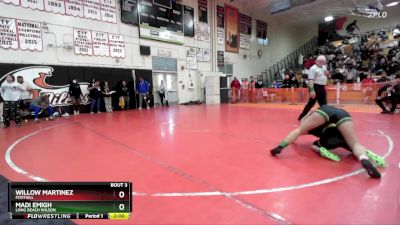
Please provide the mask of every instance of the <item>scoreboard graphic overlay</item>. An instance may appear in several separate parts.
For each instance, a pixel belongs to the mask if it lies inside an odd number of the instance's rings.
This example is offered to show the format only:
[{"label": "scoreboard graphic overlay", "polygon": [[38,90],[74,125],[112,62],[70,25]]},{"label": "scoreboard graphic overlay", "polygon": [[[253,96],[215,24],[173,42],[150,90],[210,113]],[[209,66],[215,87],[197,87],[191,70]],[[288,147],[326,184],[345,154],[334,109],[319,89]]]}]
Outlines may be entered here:
[{"label": "scoreboard graphic overlay", "polygon": [[44,183],[28,182],[9,182],[9,199],[8,210],[12,219],[128,219],[132,210],[132,184],[129,182],[78,182],[74,183],[68,182],[48,182]]}]

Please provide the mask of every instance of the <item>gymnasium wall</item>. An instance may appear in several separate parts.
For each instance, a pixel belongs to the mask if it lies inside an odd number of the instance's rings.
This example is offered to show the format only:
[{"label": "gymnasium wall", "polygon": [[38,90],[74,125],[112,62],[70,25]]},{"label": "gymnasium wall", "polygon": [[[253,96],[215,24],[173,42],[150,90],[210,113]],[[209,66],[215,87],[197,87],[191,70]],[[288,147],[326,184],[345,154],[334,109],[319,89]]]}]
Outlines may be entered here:
[{"label": "gymnasium wall", "polygon": [[[201,72],[216,70],[216,66],[212,62],[215,58],[208,62],[199,62],[197,71],[186,70],[186,46],[212,49],[212,42],[200,41],[190,37],[185,37],[184,45],[180,45],[139,38],[139,30],[137,26],[120,23],[120,1],[117,1],[117,24],[109,23],[87,19],[39,11],[12,5],[0,1],[0,16],[31,21],[46,23],[46,31],[42,31],[43,43],[43,52],[5,49],[0,48],[0,63],[46,65],[53,65],[91,67],[100,67],[134,69],[152,69],[152,56],[161,56],[167,53],[171,57],[177,59],[177,67],[178,83],[183,84],[187,87],[190,82],[194,82],[194,89],[183,88],[183,85],[178,85],[178,94],[180,103],[198,99],[196,88],[200,87],[197,79],[193,79],[193,76],[200,76]],[[239,77],[246,77],[259,74],[292,51],[316,35],[316,29],[311,28],[302,33],[297,27],[283,26],[277,21],[265,14],[257,15],[247,13],[244,5],[235,5],[240,12],[253,17],[253,29],[250,50],[240,49],[239,53],[225,53],[225,62],[233,64],[233,73]],[[109,57],[76,55],[73,48],[68,48],[64,46],[73,45],[73,28],[78,28],[103,32],[122,34],[124,38],[126,57],[120,59]],[[263,20],[268,23],[268,34],[270,42],[270,46],[260,46],[255,36],[255,19]],[[229,0],[210,0],[208,4],[208,17],[209,25],[212,25],[211,10],[216,4],[223,5],[224,3],[231,4]],[[198,21],[198,0],[181,0],[182,4],[193,7],[195,22]],[[151,56],[140,56],[139,45],[151,46]],[[224,45],[217,45],[215,50],[224,50]],[[263,56],[257,56],[260,49]],[[217,36],[211,33],[211,38]]]}]

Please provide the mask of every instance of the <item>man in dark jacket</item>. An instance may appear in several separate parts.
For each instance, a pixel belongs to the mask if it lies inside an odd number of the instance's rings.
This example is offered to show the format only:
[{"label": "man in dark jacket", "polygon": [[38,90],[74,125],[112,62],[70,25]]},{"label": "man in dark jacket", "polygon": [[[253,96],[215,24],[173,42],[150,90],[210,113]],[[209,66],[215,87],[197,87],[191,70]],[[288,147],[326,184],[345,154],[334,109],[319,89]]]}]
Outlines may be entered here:
[{"label": "man in dark jacket", "polygon": [[79,115],[80,103],[80,98],[82,94],[82,92],[79,84],[77,79],[73,79],[70,83],[69,89],[69,93],[72,104],[74,115]]},{"label": "man in dark jacket", "polygon": [[[400,82],[399,84],[393,85],[387,85],[379,89],[377,98],[375,101],[379,107],[383,110],[382,113],[389,114],[394,114],[395,111],[397,107],[397,104],[400,104]],[[386,106],[382,103],[390,103],[391,107],[390,106],[390,111],[388,111]],[[386,96],[381,97],[382,94]]]},{"label": "man in dark jacket", "polygon": [[93,79],[91,84],[88,87],[89,94],[91,101],[90,113],[92,114],[94,113],[94,109],[96,106],[96,109],[97,113],[101,113],[100,110],[100,102],[101,92],[100,85],[99,81],[97,81]]}]

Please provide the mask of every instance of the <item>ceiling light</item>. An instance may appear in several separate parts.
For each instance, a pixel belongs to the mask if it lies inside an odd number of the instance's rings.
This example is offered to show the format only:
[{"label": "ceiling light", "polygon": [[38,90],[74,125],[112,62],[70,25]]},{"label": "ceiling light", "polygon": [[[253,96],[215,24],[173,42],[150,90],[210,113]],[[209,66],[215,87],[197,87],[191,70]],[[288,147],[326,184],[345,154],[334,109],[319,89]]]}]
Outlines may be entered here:
[{"label": "ceiling light", "polygon": [[332,21],[334,19],[333,16],[327,16],[323,19],[327,22]]},{"label": "ceiling light", "polygon": [[386,5],[386,7],[390,7],[395,6],[399,4],[399,1],[394,1],[396,2],[392,2]]}]

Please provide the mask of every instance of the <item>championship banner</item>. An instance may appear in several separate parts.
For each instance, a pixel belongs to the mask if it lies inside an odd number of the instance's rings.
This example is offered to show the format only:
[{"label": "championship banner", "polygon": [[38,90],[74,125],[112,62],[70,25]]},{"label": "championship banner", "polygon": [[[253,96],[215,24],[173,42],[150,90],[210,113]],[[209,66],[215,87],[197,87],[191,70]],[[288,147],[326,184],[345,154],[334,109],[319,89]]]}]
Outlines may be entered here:
[{"label": "championship banner", "polygon": [[89,19],[100,20],[101,20],[100,9],[100,0],[83,0],[84,6],[84,17]]},{"label": "championship banner", "polygon": [[205,41],[210,42],[210,26],[208,24],[202,23],[196,23],[198,22],[194,23],[195,37],[195,39],[201,41]]},{"label": "championship banner", "polygon": [[5,3],[9,4],[18,5],[16,6],[20,5],[20,0],[1,0]]},{"label": "championship banner", "polygon": [[237,8],[232,7],[228,5],[225,5],[226,26],[225,49],[228,52],[239,53],[239,39],[240,41],[238,18],[239,20],[239,13]]},{"label": "championship banner", "polygon": [[96,56],[110,56],[110,51],[108,35],[107,33],[92,31],[93,45],[93,54]]},{"label": "championship banner", "polygon": [[12,49],[18,49],[19,45],[18,46],[18,41],[16,23],[15,19],[7,18],[0,17],[0,47],[7,49],[11,48]]},{"label": "championship banner", "polygon": [[198,0],[199,14],[199,22],[206,23],[208,23],[208,5],[207,0]]},{"label": "championship banner", "polygon": [[82,0],[65,0],[66,10],[66,15],[68,15],[78,17],[84,17],[83,2]]},{"label": "championship banner", "polygon": [[116,0],[101,0],[101,17],[102,21],[114,23],[116,23],[117,19],[116,18]]},{"label": "championship banner", "polygon": [[239,14],[239,21],[240,39],[240,48],[246,49],[250,49],[250,43],[252,27],[252,18],[249,16],[243,14]]},{"label": "championship banner", "polygon": [[114,34],[109,34],[109,40],[111,57],[120,58],[125,58],[125,47],[124,40],[122,35]]},{"label": "championship banner", "polygon": [[[19,5],[25,8],[49,12],[64,15],[66,15],[84,18],[113,23],[116,23],[117,17],[117,5],[116,0],[0,0],[6,3],[15,5]],[[122,0],[125,1],[134,1],[134,4],[136,4],[138,0]]]},{"label": "championship banner", "polygon": [[64,0],[44,0],[45,4],[45,11],[50,12],[61,14],[65,14],[65,4]]},{"label": "championship banner", "polygon": [[21,6],[27,8],[35,9],[40,10],[44,10],[44,1],[42,0],[21,0]]},{"label": "championship banner", "polygon": [[267,32],[268,24],[265,22],[258,20],[256,22],[256,32],[257,38],[264,39],[268,38],[267,37]]},{"label": "championship banner", "polygon": [[219,66],[223,66],[225,65],[224,52],[225,51],[217,51],[217,65]]},{"label": "championship banner", "polygon": [[86,30],[78,29],[74,28],[74,50],[75,54],[86,55],[93,55],[92,33],[90,30]]},{"label": "championship banner", "polygon": [[24,50],[39,51],[43,51],[42,31],[41,27],[41,23],[37,22],[18,20],[17,19],[18,34],[20,46],[20,49]]},{"label": "championship banner", "polygon": [[217,44],[224,44],[225,34],[225,28],[224,30],[225,24],[225,18],[224,20],[225,14],[225,8],[221,6],[217,6]]}]

